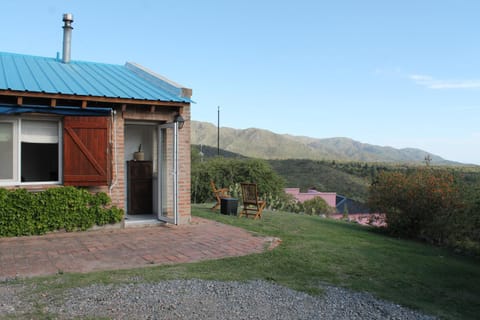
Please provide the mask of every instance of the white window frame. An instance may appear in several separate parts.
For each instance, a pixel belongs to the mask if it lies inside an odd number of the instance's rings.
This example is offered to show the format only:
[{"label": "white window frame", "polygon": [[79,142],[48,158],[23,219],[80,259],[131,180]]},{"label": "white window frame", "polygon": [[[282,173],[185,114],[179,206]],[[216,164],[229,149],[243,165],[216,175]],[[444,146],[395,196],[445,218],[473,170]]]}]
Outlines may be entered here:
[{"label": "white window frame", "polygon": [[[14,162],[13,165],[13,179],[0,179],[0,186],[16,186],[39,185],[55,185],[62,184],[63,178],[63,131],[62,118],[57,117],[31,116],[8,117],[1,117],[0,122],[13,123],[13,140],[14,138],[13,157]],[[21,142],[21,128],[22,120],[39,121],[53,121],[58,123],[58,178],[56,181],[21,182]]]}]

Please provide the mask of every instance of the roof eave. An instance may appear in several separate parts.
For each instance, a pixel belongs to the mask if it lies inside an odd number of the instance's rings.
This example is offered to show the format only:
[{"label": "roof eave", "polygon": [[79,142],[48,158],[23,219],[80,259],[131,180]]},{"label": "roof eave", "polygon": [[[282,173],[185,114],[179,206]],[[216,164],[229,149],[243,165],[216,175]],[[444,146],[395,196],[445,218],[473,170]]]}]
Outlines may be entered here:
[{"label": "roof eave", "polygon": [[164,106],[183,107],[191,103],[188,101],[164,101],[160,100],[140,99],[101,96],[81,95],[70,94],[37,92],[26,91],[8,90],[0,90],[0,95],[8,96],[23,97],[37,98],[54,99],[61,99],[83,101],[92,102],[113,103],[135,105]]}]

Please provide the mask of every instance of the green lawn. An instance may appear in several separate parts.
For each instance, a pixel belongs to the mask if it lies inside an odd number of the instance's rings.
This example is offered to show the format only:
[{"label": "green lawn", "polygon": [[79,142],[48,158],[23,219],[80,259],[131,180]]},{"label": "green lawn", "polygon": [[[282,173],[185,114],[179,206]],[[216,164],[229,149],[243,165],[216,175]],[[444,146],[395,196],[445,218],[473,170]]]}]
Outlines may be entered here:
[{"label": "green lawn", "polygon": [[[433,247],[420,243],[387,237],[368,228],[349,223],[316,217],[283,213],[266,213],[261,221],[214,214],[200,206],[194,208],[193,214],[199,216],[238,226],[266,235],[280,237],[283,241],[281,246],[273,251],[258,255],[212,262],[191,266],[195,272],[205,271],[205,277],[224,279],[250,279],[254,278],[269,279],[296,289],[316,293],[318,283],[327,283],[373,293],[375,296],[446,318],[457,319],[477,319],[480,312],[480,260],[455,255],[447,250]],[[208,271],[209,267],[216,271]]]},{"label": "green lawn", "polygon": [[[283,213],[265,212],[261,221],[212,213],[207,205],[195,205],[192,210],[193,215],[215,220],[247,229],[262,235],[276,236],[282,239],[282,244],[273,251],[241,257],[187,264],[84,274],[64,274],[51,277],[36,278],[23,281],[34,284],[35,289],[30,294],[32,299],[37,295],[61,296],[63,289],[95,283],[147,282],[171,279],[198,278],[202,279],[235,280],[264,279],[314,294],[321,294],[318,284],[331,284],[371,293],[378,297],[449,319],[477,319],[480,312],[480,260],[457,256],[445,250],[414,242],[390,238],[362,226],[316,217]],[[38,315],[46,316],[40,310]]]}]

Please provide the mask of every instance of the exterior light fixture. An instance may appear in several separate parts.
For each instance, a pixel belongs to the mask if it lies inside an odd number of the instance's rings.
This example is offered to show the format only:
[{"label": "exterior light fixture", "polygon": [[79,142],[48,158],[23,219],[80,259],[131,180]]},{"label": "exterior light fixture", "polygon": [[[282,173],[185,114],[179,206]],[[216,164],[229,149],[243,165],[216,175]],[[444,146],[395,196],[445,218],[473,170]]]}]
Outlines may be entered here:
[{"label": "exterior light fixture", "polygon": [[182,129],[184,125],[185,121],[183,117],[179,114],[175,117],[175,120],[174,120],[177,124],[178,125],[178,129]]}]

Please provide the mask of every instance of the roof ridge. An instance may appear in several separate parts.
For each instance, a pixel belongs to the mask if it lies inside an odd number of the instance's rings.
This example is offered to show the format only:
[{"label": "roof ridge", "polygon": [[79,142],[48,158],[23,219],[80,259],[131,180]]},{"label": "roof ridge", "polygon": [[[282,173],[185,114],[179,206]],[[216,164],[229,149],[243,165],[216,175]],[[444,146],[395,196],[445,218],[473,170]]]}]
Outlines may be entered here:
[{"label": "roof ridge", "polygon": [[[27,54],[11,52],[0,51],[0,55],[8,55],[20,57],[23,57],[39,59],[51,60],[55,62],[59,62],[63,64],[65,64],[61,59],[61,58],[57,56],[53,57],[37,55],[33,54]],[[93,64],[110,66],[121,67],[125,67],[121,64],[110,63],[93,61],[82,60],[78,60],[72,59],[69,64],[71,63],[76,64],[74,63],[83,64]]]},{"label": "roof ridge", "polygon": [[186,98],[190,99],[192,94],[192,90],[181,85],[153,71],[141,65],[134,62],[127,62],[125,65],[126,68],[142,78],[146,80],[155,85],[157,85],[173,94]]}]

